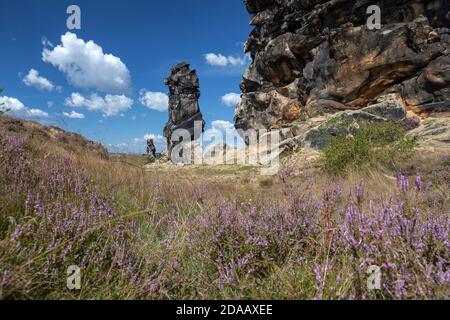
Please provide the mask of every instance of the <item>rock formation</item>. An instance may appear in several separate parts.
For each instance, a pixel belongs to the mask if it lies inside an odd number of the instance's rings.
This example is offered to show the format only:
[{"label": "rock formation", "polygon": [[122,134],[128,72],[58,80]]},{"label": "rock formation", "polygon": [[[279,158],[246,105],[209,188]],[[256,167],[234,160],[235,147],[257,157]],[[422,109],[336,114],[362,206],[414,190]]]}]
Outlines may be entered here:
[{"label": "rock formation", "polygon": [[[178,129],[184,129],[189,131],[191,135],[191,141],[198,139],[200,134],[204,129],[204,121],[199,106],[198,100],[200,96],[199,85],[199,81],[195,70],[191,70],[188,63],[182,62],[172,67],[171,75],[165,79],[165,83],[169,88],[169,120],[164,129],[164,135],[167,139],[168,154],[171,155],[173,149],[179,142],[172,139],[173,133]],[[194,125],[197,121],[201,123],[200,132],[196,132]]]},{"label": "rock formation", "polygon": [[146,140],[147,146],[147,155],[150,163],[152,163],[156,161],[156,147],[155,147],[153,139],[150,138]]},{"label": "rock formation", "polygon": [[[421,125],[418,116],[424,119],[435,113],[450,111],[450,2],[446,0],[330,0],[243,0],[252,17],[251,24],[255,27],[245,45],[245,51],[249,53],[253,60],[241,83],[242,99],[236,110],[235,125],[237,129],[280,129],[288,140],[301,135],[306,138],[303,142],[322,149],[327,138],[321,135],[336,135],[335,129],[323,123],[331,116],[355,120],[364,117],[376,121],[394,120],[413,127]],[[371,14],[367,14],[367,8],[374,4],[381,8],[381,29],[369,30],[367,21]]]}]

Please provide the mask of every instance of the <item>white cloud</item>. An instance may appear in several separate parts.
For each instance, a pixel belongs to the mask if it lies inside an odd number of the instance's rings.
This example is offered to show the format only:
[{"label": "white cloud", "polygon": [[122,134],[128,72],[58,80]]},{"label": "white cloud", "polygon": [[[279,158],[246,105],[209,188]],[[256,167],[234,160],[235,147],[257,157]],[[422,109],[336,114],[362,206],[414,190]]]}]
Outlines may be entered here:
[{"label": "white cloud", "polygon": [[150,138],[154,140],[155,145],[158,151],[161,151],[166,148],[166,139],[161,135],[150,134],[146,134],[143,138],[135,138],[130,142],[121,143],[117,144],[111,144],[107,145],[108,150],[113,153],[136,154],[146,154],[146,140]]},{"label": "white cloud", "polygon": [[213,131],[214,130],[218,130],[223,131],[230,130],[234,130],[234,124],[230,123],[232,122],[221,120],[216,120],[211,123]]},{"label": "white cloud", "polygon": [[127,93],[130,89],[131,80],[129,71],[121,59],[111,54],[105,54],[102,48],[93,41],[84,41],[71,32],[68,32],[61,36],[61,44],[53,48],[44,47],[42,54],[42,58],[44,62],[50,63],[66,75],[67,81],[72,85],[79,88],[92,88],[105,93],[118,94]]},{"label": "white cloud", "polygon": [[241,100],[241,98],[240,94],[234,93],[227,93],[229,94],[225,94],[221,99],[222,103],[227,106],[231,107],[235,107]]},{"label": "white cloud", "polygon": [[54,46],[54,44],[45,37],[42,37],[41,40],[42,45],[45,47],[49,47],[53,48]]},{"label": "white cloud", "polygon": [[218,66],[224,66],[228,65],[228,58],[220,54],[218,55],[211,53],[209,53],[205,55],[206,62],[211,65]]},{"label": "white cloud", "polygon": [[29,109],[27,112],[30,117],[41,117],[48,118],[49,116],[49,114],[48,113],[43,111],[39,109]]},{"label": "white cloud", "polygon": [[168,110],[168,107],[169,99],[167,95],[161,92],[153,92],[142,89],[140,92],[140,96],[139,100],[142,105],[150,109],[155,110],[160,112],[164,112]]},{"label": "white cloud", "polygon": [[216,120],[211,123],[211,129],[208,130],[203,134],[204,144],[206,147],[217,143],[224,142],[229,146],[234,147],[241,147],[246,145],[235,128],[233,123],[223,120]]},{"label": "white cloud", "polygon": [[30,87],[34,87],[40,90],[54,91],[55,87],[49,80],[41,76],[40,76],[38,71],[34,69],[30,69],[28,73],[23,79],[24,84]]},{"label": "white cloud", "polygon": [[155,142],[153,143],[166,143],[166,139],[161,135],[147,134],[144,137],[144,141],[148,141],[146,140],[151,139]]},{"label": "white cloud", "polygon": [[83,119],[85,118],[84,114],[75,112],[76,111],[71,111],[70,113],[64,112],[63,111],[63,116],[68,118],[75,119]]},{"label": "white cloud", "polygon": [[88,97],[85,97],[78,93],[72,93],[70,97],[66,98],[64,105],[72,107],[82,107],[86,108],[90,111],[102,112],[105,117],[116,116],[127,110],[131,108],[134,102],[133,100],[123,95],[107,95],[104,97],[102,97],[97,94],[92,94]]},{"label": "white cloud", "polygon": [[1,105],[5,108],[10,110],[13,112],[20,112],[26,109],[25,105],[22,102],[15,98],[3,96],[4,97],[0,97],[0,105]]},{"label": "white cloud", "polygon": [[248,56],[240,57],[227,56],[220,54],[208,53],[204,55],[207,64],[214,66],[216,66],[225,67],[229,65],[234,66],[244,66],[248,61]]},{"label": "white cloud", "polygon": [[48,101],[47,103],[47,107],[50,108],[52,108],[54,106],[54,102],[52,101]]},{"label": "white cloud", "polygon": [[4,97],[0,97],[0,104],[4,108],[8,110],[13,114],[20,117],[38,117],[49,118],[49,114],[46,112],[39,109],[31,108],[27,107],[19,100],[15,98],[11,97],[3,96]]}]

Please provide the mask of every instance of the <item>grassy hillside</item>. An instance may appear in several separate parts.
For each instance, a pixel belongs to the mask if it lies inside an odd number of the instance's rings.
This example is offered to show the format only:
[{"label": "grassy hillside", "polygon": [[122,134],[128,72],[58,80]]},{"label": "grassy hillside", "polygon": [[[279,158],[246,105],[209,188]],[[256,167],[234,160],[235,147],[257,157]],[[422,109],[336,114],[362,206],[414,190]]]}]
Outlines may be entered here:
[{"label": "grassy hillside", "polygon": [[[245,298],[256,299],[369,299],[448,298],[450,292],[449,245],[449,154],[417,153],[390,167],[373,166],[363,171],[349,171],[343,175],[329,175],[316,163],[305,165],[298,156],[286,161],[277,177],[259,177],[257,168],[245,166],[206,166],[178,167],[165,165],[144,167],[145,157],[108,157],[102,148],[79,137],[56,129],[7,118],[0,118],[0,266],[0,299],[31,299],[187,299]],[[74,292],[66,288],[66,270],[71,265],[81,266],[82,289]],[[367,288],[367,269],[374,264],[382,269],[382,289],[372,291]]]},{"label": "grassy hillside", "polygon": [[0,116],[0,130],[3,135],[8,135],[18,137],[26,141],[35,147],[35,151],[41,153],[50,152],[63,155],[68,153],[79,154],[87,153],[104,159],[108,158],[108,151],[102,146],[85,138],[79,134],[65,131],[55,126],[45,126],[38,122],[23,120],[11,117],[4,116]]}]

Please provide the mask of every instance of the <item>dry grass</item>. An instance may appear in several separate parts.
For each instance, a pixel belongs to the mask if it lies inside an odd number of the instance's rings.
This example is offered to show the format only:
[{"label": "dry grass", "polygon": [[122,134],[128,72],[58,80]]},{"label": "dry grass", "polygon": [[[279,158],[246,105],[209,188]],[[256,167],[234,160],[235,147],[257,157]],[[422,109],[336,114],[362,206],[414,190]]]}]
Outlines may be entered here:
[{"label": "dry grass", "polygon": [[[96,152],[82,152],[56,140],[44,141],[28,135],[20,135],[26,139],[26,148],[29,155],[36,163],[50,161],[53,157],[68,156],[83,169],[105,198],[110,200],[118,215],[114,221],[120,224],[127,222],[137,226],[131,241],[126,245],[133,257],[139,257],[137,280],[131,281],[119,267],[111,267],[115,274],[100,287],[91,285],[89,280],[75,298],[102,299],[155,298],[202,299],[229,298],[272,299],[351,298],[378,299],[398,297],[445,297],[449,294],[442,286],[420,282],[421,292],[408,288],[407,293],[384,292],[375,296],[365,290],[362,284],[364,273],[356,269],[352,251],[340,251],[332,245],[338,240],[333,230],[340,228],[342,210],[347,210],[349,195],[355,195],[355,187],[364,181],[367,196],[362,200],[359,210],[370,210],[369,198],[377,203],[392,196],[399,198],[396,173],[402,172],[412,180],[418,175],[433,183],[433,198],[415,199],[409,204],[418,206],[419,210],[446,210],[450,208],[448,193],[448,177],[449,153],[419,153],[393,169],[373,168],[362,172],[352,171],[344,176],[334,176],[325,173],[301,154],[285,160],[279,175],[271,177],[260,176],[258,167],[242,166],[186,166],[158,165],[145,167],[145,157],[129,156],[100,157]],[[58,278],[46,283],[44,292],[35,284],[24,292],[11,291],[9,297],[73,298],[72,293],[64,288],[64,279]],[[248,235],[264,237],[268,244],[266,251],[261,251],[261,246],[248,243]],[[304,231],[298,230],[292,235],[289,222],[293,220],[300,224],[303,219],[309,219]],[[409,248],[396,247],[395,254],[415,256]],[[29,281],[40,281],[38,276],[43,272],[36,269]],[[236,267],[236,260],[247,260],[249,264]],[[111,230],[105,229],[99,236],[107,236]],[[328,270],[327,263],[334,263],[334,269]],[[18,273],[25,280],[30,275]],[[9,196],[7,202],[16,203]],[[343,194],[336,196],[336,189]]]}]

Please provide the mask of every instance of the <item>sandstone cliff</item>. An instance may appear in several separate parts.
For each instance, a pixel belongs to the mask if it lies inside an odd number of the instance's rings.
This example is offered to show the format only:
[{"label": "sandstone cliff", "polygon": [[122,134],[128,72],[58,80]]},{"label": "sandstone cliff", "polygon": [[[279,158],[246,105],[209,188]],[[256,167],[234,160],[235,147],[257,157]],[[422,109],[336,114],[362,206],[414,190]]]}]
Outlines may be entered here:
[{"label": "sandstone cliff", "polygon": [[[419,121],[437,113],[450,111],[450,2],[446,0],[387,0],[381,1],[359,0],[243,0],[252,16],[251,23],[254,27],[245,46],[245,51],[251,54],[252,63],[244,75],[241,85],[243,93],[241,102],[236,108],[235,123],[237,129],[281,129],[286,139],[302,135],[312,138],[329,117],[361,119],[361,112],[367,120],[367,107],[382,104],[382,109],[401,108],[402,117],[394,120],[404,123],[412,129],[421,125]],[[381,8],[381,30],[370,30],[367,26],[367,8],[374,3]],[[382,120],[392,120],[372,113],[372,118],[378,117]],[[323,142],[311,141],[319,145],[323,148]],[[334,134],[333,129],[325,125]]]}]

